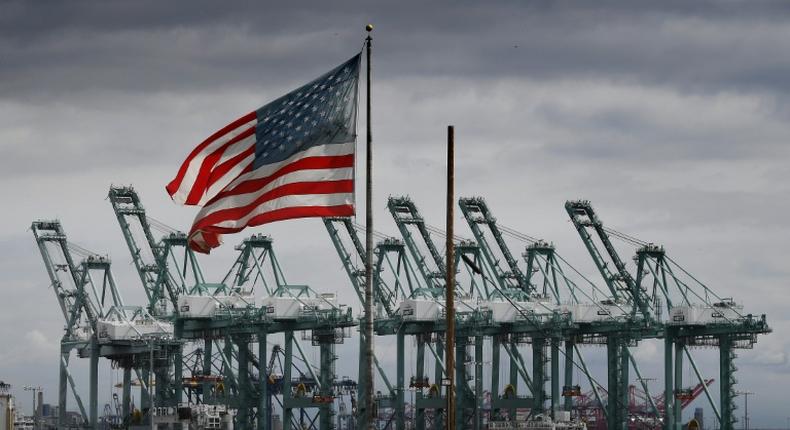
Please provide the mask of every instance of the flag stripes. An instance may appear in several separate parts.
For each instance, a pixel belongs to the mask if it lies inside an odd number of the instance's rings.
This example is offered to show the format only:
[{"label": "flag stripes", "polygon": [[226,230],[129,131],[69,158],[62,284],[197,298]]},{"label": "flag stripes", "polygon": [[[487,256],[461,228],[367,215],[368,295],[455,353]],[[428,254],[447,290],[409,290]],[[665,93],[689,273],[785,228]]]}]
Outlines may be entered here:
[{"label": "flag stripes", "polygon": [[360,56],[357,55],[319,78],[260,108],[239,118],[201,142],[187,157],[166,189],[176,203],[202,206],[189,233],[190,246],[197,251],[206,252],[220,244],[220,235],[239,231],[247,227],[284,219],[319,216],[349,216],[354,214],[354,173],[356,130],[357,90]]},{"label": "flag stripes", "polygon": [[[176,203],[191,205],[200,204],[200,198],[205,193],[207,180],[206,175],[231,142],[239,135],[245,133],[254,137],[247,144],[254,148],[255,141],[254,134],[257,121],[256,111],[243,116],[212,135],[194,149],[183,163],[176,176],[165,188]],[[202,171],[203,177],[199,176]]]}]

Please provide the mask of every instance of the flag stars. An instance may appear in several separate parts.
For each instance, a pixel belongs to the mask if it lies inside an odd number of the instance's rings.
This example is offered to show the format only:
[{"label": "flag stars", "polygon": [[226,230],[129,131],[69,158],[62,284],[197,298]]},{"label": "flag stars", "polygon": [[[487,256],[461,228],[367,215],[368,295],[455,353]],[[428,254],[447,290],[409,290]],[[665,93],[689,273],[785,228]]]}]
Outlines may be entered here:
[{"label": "flag stars", "polygon": [[262,158],[256,164],[272,162],[315,145],[333,142],[336,135],[347,127],[353,117],[354,109],[348,106],[354,99],[356,80],[356,65],[340,68],[286,96],[282,101],[261,108],[258,128],[256,132],[260,139],[257,144],[256,158]]}]

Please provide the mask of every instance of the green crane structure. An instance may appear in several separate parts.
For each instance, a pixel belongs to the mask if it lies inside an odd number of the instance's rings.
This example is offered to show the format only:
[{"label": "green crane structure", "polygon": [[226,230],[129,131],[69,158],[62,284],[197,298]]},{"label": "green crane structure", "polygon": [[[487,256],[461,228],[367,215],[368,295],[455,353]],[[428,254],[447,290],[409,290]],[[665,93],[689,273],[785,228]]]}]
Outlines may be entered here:
[{"label": "green crane structure", "polygon": [[[203,372],[183,377],[183,360],[177,360],[173,371],[180,386],[172,392],[171,403],[179,404],[187,385],[180,381],[198,381],[189,385],[190,397],[195,396],[199,402],[226,405],[237,410],[236,424],[242,428],[264,429],[271,426],[270,389],[275,389],[271,375],[266,376],[267,338],[275,333],[284,336],[284,362],[278,401],[283,411],[284,428],[304,427],[324,430],[334,428],[334,407],[336,390],[347,390],[347,383],[336,379],[334,346],[342,341],[349,329],[355,325],[350,308],[342,309],[330,298],[318,294],[308,286],[288,284],[277,260],[269,236],[256,235],[246,239],[237,248],[240,254],[221,283],[206,283],[196,257],[188,246],[186,234],[169,228],[147,216],[136,192],[130,187],[111,187],[109,197],[149,300],[149,306],[161,317],[174,323],[177,338],[202,346]],[[319,347],[320,366],[306,365],[306,375],[294,367],[294,358],[310,363],[296,335],[304,332],[304,339]],[[157,242],[151,230],[153,224],[165,231],[165,236]],[[263,305],[259,307],[255,302],[255,294],[263,295]],[[250,346],[255,343],[258,347],[257,357]],[[311,416],[305,411],[318,409],[317,414]],[[218,368],[221,375],[212,374]],[[295,368],[300,375],[292,375]],[[201,389],[193,390],[193,384]]]},{"label": "green crane structure", "polygon": [[[751,314],[743,315],[740,308],[730,299],[724,300],[668,257],[663,248],[604,227],[588,200],[568,201],[564,206],[601,274],[613,293],[630,292],[634,314],[640,313],[645,320],[661,326],[665,345],[665,388],[664,392],[665,414],[663,421],[664,429],[681,430],[681,404],[689,390],[683,387],[682,373],[683,357],[687,358],[702,386],[722,429],[731,430],[736,420],[734,414],[734,348],[751,348],[757,340],[757,335],[771,332],[764,315],[758,318]],[[716,346],[720,352],[719,368],[720,400],[717,407],[688,348],[699,345]],[[636,278],[628,271],[610,238],[617,237],[637,247],[636,256]],[[662,321],[663,306],[667,309],[667,319]]]},{"label": "green crane structure", "polygon": [[[579,387],[573,381],[573,369],[578,366],[587,377],[597,401],[602,404],[597,383],[589,373],[578,344],[607,344],[607,388],[609,408],[603,412],[609,424],[616,422],[625,425],[629,366],[633,368],[641,380],[640,371],[628,348],[643,338],[655,336],[661,331],[633,315],[627,298],[603,291],[583,276],[557,253],[552,245],[499,224],[482,197],[459,198],[459,206],[485,257],[501,288],[525,294],[533,301],[551,300],[558,306],[562,304],[570,314],[572,326],[556,337],[547,341],[551,343],[551,375],[548,379],[551,383],[551,413],[560,409],[560,397],[565,397],[562,408],[570,412],[573,406],[572,397],[579,394]],[[528,244],[523,255],[527,266],[522,270],[505,241],[505,234]],[[560,392],[559,355],[564,355],[564,383]],[[545,373],[538,365],[532,380],[543,380]],[[542,359],[533,339],[533,361]],[[532,409],[542,413],[544,394]],[[575,282],[571,276],[572,272],[584,282]],[[546,340],[538,338],[538,345],[546,345]],[[559,341],[564,342],[564,352],[559,349]],[[658,413],[655,405],[651,405],[654,413]],[[501,268],[502,259],[508,265]],[[643,381],[643,389],[648,392],[647,387]],[[578,363],[574,363],[574,356],[578,357]]]},{"label": "green crane structure", "polygon": [[[630,347],[645,339],[663,339],[665,347],[664,416],[648,394],[652,414],[669,430],[681,430],[681,408],[688,395],[682,372],[686,359],[694,372],[723,430],[734,428],[734,349],[753,347],[759,334],[770,333],[765,317],[748,314],[730,298],[722,298],[666,255],[665,249],[605,227],[588,201],[568,201],[565,208],[607,287],[599,288],[560,256],[553,245],[500,225],[482,197],[462,198],[458,204],[476,240],[454,237],[457,305],[455,369],[444,369],[446,264],[444,255],[431,238],[444,232],[427,224],[411,198],[390,197],[387,204],[401,238],[377,234],[373,272],[376,336],[395,338],[397,358],[394,378],[375,360],[375,375],[368,375],[360,357],[359,383],[335,377],[336,348],[359,322],[329,294],[320,294],[308,286],[288,283],[277,258],[271,237],[259,234],[246,238],[236,248],[238,256],[220,282],[207,282],[186,235],[148,216],[134,188],[112,187],[108,195],[145,293],[145,307],[125,306],[111,273],[110,260],[68,242],[59,221],[36,221],[31,226],[67,326],[61,342],[59,401],[62,422],[65,418],[69,386],[88,429],[98,426],[97,393],[99,358],[105,357],[124,370],[122,414],[129,418],[132,372],[142,381],[141,403],[148,422],[167,409],[173,411],[185,403],[223,405],[235,410],[236,428],[271,429],[273,407],[282,408],[285,428],[334,429],[339,420],[334,412],[338,397],[381,378],[385,387],[372,405],[356,405],[352,394],[352,414],[372,408],[391,411],[382,422],[354,421],[360,430],[377,423],[398,430],[406,429],[407,368],[412,368],[407,388],[415,391],[414,416],[417,430],[444,428],[446,395],[440,382],[452,374],[456,378],[457,428],[483,430],[485,390],[491,391],[489,420],[516,419],[516,409],[529,409],[532,415],[571,411],[582,388],[572,375],[577,367],[585,376],[601,406],[603,385],[590,374],[579,345],[606,344],[607,368],[605,418],[608,429],[625,430],[629,422],[628,393],[631,368],[645,392],[649,392]],[[366,250],[359,237],[360,227],[349,218],[327,218],[323,221],[359,301],[364,299]],[[719,403],[715,402],[689,349],[700,345],[719,347]],[[74,350],[79,357],[90,358],[89,407],[84,406],[68,367]],[[611,239],[621,239],[636,248],[635,271],[630,272]],[[311,365],[299,337],[317,348],[320,364]],[[406,338],[415,339],[416,362],[405,363]],[[505,236],[528,243],[520,257],[509,248]],[[525,343],[531,346],[532,362],[529,369],[522,354]],[[269,357],[268,347],[273,335],[284,338]],[[485,370],[484,348],[491,343],[490,373]],[[360,354],[370,340],[360,335]],[[275,353],[280,361],[280,375],[274,372]],[[76,265],[72,252],[85,258]]]},{"label": "green crane structure", "polygon": [[[484,388],[483,366],[483,349],[485,336],[496,337],[495,343],[500,340],[500,326],[492,321],[491,315],[482,311],[477,305],[477,301],[486,299],[491,293],[482,272],[477,274],[466,264],[468,279],[464,286],[457,276],[455,289],[457,303],[455,375],[456,381],[456,424],[462,428],[482,428],[481,414]],[[440,233],[438,229],[430,228],[412,200],[407,197],[389,197],[388,208],[411,257],[415,261],[431,299],[444,308],[446,266],[444,257],[431,238],[431,232]],[[532,404],[532,398],[516,396],[518,384],[517,375],[521,375],[528,387],[531,382],[517,347],[513,346],[507,350],[511,357],[513,383],[508,391],[507,407],[512,410]],[[477,243],[453,238],[457,243],[453,266],[458,273],[461,261],[479,262],[481,257]],[[444,318],[430,327],[414,327],[416,333],[421,334],[418,338],[418,356],[421,348],[420,342],[434,340],[436,351],[443,351]],[[418,398],[416,408],[418,416],[432,405],[435,417],[441,417],[446,403],[444,399],[423,408]],[[474,356],[470,357],[467,352],[468,347],[473,347]],[[465,363],[472,363],[475,368],[471,372]],[[440,354],[436,359],[437,365],[441,365],[442,358]],[[418,361],[417,378],[422,373]],[[433,330],[433,336],[426,336],[427,330]],[[468,385],[470,379],[475,381],[473,388]],[[435,425],[441,425],[437,419]]]},{"label": "green crane structure", "polygon": [[[429,294],[420,284],[419,279],[406,254],[403,242],[377,233],[379,241],[375,246],[374,293],[375,308],[384,320],[398,318],[398,305],[404,299]],[[365,271],[364,267],[365,255],[364,245],[359,237],[360,226],[354,224],[350,217],[331,217],[322,219],[360,303],[364,302]],[[391,379],[380,365],[379,357],[374,354],[374,366],[386,389],[385,394],[376,395],[376,406],[381,413],[386,409],[392,410],[391,416],[400,423],[405,412],[403,401],[402,386],[396,387],[392,385]],[[366,352],[367,339],[360,331],[359,348],[359,402],[363,402],[366,386],[374,378],[367,374],[362,355]],[[370,426],[366,420],[367,414],[357,413],[356,428],[367,430]],[[427,378],[421,377],[410,381],[410,388],[427,388]],[[361,405],[352,409],[352,413],[364,410],[368,405]],[[388,281],[384,275],[385,270],[389,270],[394,276]],[[418,361],[424,362],[424,348],[422,354],[418,356]],[[441,369],[437,368],[436,372],[441,374]],[[417,396],[422,397],[421,389]],[[401,378],[396,375],[397,381]],[[374,333],[376,328],[374,321]]]},{"label": "green crane structure", "polygon": [[[459,262],[464,261],[471,277],[459,290],[460,309],[468,308],[458,319],[459,346],[457,363],[472,362],[478,375],[482,375],[484,341],[489,338],[492,345],[491,378],[490,388],[492,393],[491,407],[496,417],[503,410],[514,420],[517,408],[529,408],[535,413],[544,412],[546,398],[545,387],[549,344],[554,356],[552,371],[558,368],[559,342],[564,332],[572,328],[569,316],[553,305],[548,305],[544,297],[530,294],[524,282],[513,282],[511,287],[502,288],[490,278],[497,268],[484,264],[488,250],[474,242],[456,239],[458,243],[458,256],[454,265],[457,272],[460,268]],[[413,259],[422,263],[422,271],[427,283],[430,279],[439,280],[443,278],[441,255],[430,237],[430,232],[441,234],[440,230],[428,226],[409,198],[390,198],[388,205]],[[459,385],[457,422],[461,428],[469,428],[469,421],[476,429],[482,425],[481,412],[483,406],[473,403],[483,391],[483,379],[477,376],[473,390],[466,391],[466,387]],[[505,373],[500,367],[501,350],[507,353],[510,362],[509,383],[500,396],[500,375]],[[532,342],[533,366],[531,379],[518,346],[526,342]],[[517,396],[517,390],[522,383],[531,392],[531,396]],[[464,356],[466,345],[474,345],[474,358]],[[461,382],[466,380],[463,368],[455,373]],[[432,261],[428,261],[420,249],[427,249]],[[508,278],[518,280],[518,271]],[[555,393],[553,401],[558,402],[559,395]],[[437,281],[440,290],[445,286]]]},{"label": "green crane structure", "polygon": [[683,424],[681,420],[681,403],[688,395],[689,389],[684,386],[683,375],[683,361],[686,356],[697,378],[703,379],[689,349],[696,346],[711,346],[719,348],[719,404],[717,405],[704,384],[704,392],[722,429],[732,430],[736,421],[734,412],[735,382],[735,349],[750,349],[757,342],[757,335],[770,333],[765,314],[758,316],[743,313],[743,308],[729,298],[722,298],[667,256],[663,247],[645,243],[636,253],[637,270],[636,287],[645,290],[653,289],[655,295],[662,297],[667,314],[664,337],[665,343],[665,414],[664,421],[667,429],[680,430]]},{"label": "green crane structure", "polygon": [[[125,421],[129,419],[130,415],[132,371],[136,373],[141,381],[141,397],[143,405],[150,407],[149,369],[161,373],[170,366],[180,348],[180,341],[173,339],[172,326],[158,322],[143,307],[125,306],[113,276],[109,258],[97,254],[69,242],[60,221],[34,221],[31,227],[66,323],[60,349],[60,371],[58,397],[59,412],[57,425],[64,428],[69,424],[66,420],[68,389],[70,388],[80,411],[85,428],[98,428],[98,383],[99,357],[108,359],[123,370],[122,397],[121,410]],[[71,354],[75,349],[81,358],[89,358],[89,402],[86,410],[69,369]],[[76,265],[72,251],[85,257]],[[164,377],[159,383],[165,383]]]},{"label": "green crane structure", "polygon": [[[413,260],[420,261],[407,251],[407,242],[379,235],[380,240],[376,246],[374,297],[379,311],[374,325],[376,334],[382,336],[395,335],[397,340],[397,367],[394,387],[389,378],[379,366],[379,373],[387,387],[388,393],[377,398],[379,409],[392,408],[393,413],[384,425],[392,421],[396,429],[405,429],[405,371],[404,348],[406,336],[413,336],[417,344],[417,358],[408,387],[415,390],[415,420],[417,428],[443,428],[443,415],[446,401],[437,382],[444,378],[442,334],[444,330],[444,320],[439,317],[439,309],[442,305],[443,287],[437,276],[426,275],[429,271],[424,264],[419,270]],[[363,260],[364,248],[358,237],[358,227],[348,218],[330,218],[324,222],[355,290],[359,292],[364,282],[364,270],[354,262]],[[400,305],[409,300],[419,300],[436,311],[434,315],[424,318],[413,313],[417,310],[412,307],[405,309]],[[463,382],[466,399],[482,401],[482,384],[476,384],[474,390],[480,389],[480,396],[475,397],[467,382],[467,372],[462,363],[456,370]],[[483,314],[468,309],[464,313],[467,332],[481,323],[490,325]],[[426,352],[430,352],[433,359],[433,374],[430,378],[426,372]],[[482,428],[481,420],[472,420],[473,414],[467,413],[467,426]],[[474,375],[482,382],[482,370],[475,370]],[[366,423],[357,421],[358,428],[367,428]],[[476,350],[482,355],[482,342]],[[391,279],[385,279],[384,273],[388,271]],[[416,243],[411,242],[412,249],[416,249]],[[363,351],[365,338],[360,342]]]}]

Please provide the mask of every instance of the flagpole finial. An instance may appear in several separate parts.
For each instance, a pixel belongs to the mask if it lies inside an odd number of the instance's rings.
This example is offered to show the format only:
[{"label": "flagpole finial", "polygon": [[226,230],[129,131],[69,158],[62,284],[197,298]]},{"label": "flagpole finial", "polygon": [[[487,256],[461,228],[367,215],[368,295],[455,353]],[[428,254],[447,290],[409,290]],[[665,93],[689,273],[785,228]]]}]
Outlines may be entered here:
[{"label": "flagpole finial", "polygon": [[373,25],[371,24],[367,24],[365,28],[367,32],[371,32],[373,29]]}]

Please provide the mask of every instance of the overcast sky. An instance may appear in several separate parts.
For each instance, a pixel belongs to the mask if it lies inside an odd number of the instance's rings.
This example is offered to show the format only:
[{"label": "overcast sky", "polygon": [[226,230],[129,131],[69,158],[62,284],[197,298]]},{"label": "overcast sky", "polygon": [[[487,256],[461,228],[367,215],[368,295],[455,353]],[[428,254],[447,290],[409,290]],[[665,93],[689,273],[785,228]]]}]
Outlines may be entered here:
[{"label": "overcast sky", "polygon": [[[23,385],[41,385],[49,402],[56,403],[57,353],[63,322],[28,226],[34,219],[59,217],[72,241],[113,257],[114,271],[128,303],[142,303],[143,294],[106,195],[110,184],[134,184],[152,216],[186,231],[196,210],[173,205],[163,188],[191,148],[223,125],[323,73],[361,50],[364,23],[374,23],[374,120],[376,229],[397,232],[385,208],[387,195],[411,195],[432,225],[443,225],[445,128],[456,125],[458,194],[485,196],[499,221],[515,229],[553,242],[580,271],[595,276],[594,267],[562,208],[566,199],[589,198],[608,225],[648,241],[664,244],[672,257],[722,296],[732,296],[753,314],[767,313],[774,333],[762,338],[754,350],[739,353],[738,389],[754,391],[752,426],[784,427],[790,371],[788,363],[788,248],[790,95],[790,2],[739,2],[540,1],[428,3],[403,1],[371,7],[368,2],[315,4],[244,2],[16,2],[0,3],[0,192],[4,207],[0,229],[0,290],[0,378],[13,384],[26,409],[30,407]],[[359,307],[320,220],[296,220],[253,229],[272,235],[289,281],[340,294],[350,304]],[[226,237],[227,246],[202,259],[210,278],[219,279],[232,262],[239,235]],[[661,378],[662,348],[648,342],[638,350],[645,376]],[[698,351],[704,376],[719,378],[712,351]],[[120,376],[102,363],[102,404],[109,399],[109,385]],[[590,348],[591,360],[602,364],[603,350]],[[354,344],[340,348],[345,357],[355,357]],[[472,236],[458,218],[461,235]]]}]

